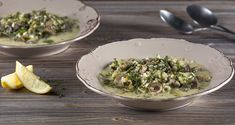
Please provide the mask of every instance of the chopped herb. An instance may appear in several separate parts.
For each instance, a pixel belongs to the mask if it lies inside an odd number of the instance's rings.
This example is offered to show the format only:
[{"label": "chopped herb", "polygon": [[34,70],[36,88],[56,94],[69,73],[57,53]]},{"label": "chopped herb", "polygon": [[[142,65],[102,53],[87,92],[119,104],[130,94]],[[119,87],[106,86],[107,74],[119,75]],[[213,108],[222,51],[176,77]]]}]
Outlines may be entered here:
[{"label": "chopped herb", "polygon": [[55,43],[54,42],[54,41],[49,39],[48,40],[44,40],[43,42],[49,44]]},{"label": "chopped herb", "polygon": [[200,65],[195,63],[194,61],[190,61],[182,58],[177,58],[166,56],[162,58],[159,54],[157,56],[152,58],[138,59],[116,59],[112,62],[106,67],[102,71],[99,76],[99,80],[100,79],[104,85],[111,87],[120,89],[124,92],[133,92],[139,94],[147,93],[148,94],[154,94],[154,95],[162,93],[168,93],[172,91],[174,95],[175,90],[184,92],[193,89],[202,89],[203,84],[210,81],[212,77],[209,71],[208,71]]},{"label": "chopped herb", "polygon": [[[18,12],[9,15],[0,19],[0,37],[7,37],[16,41],[28,43],[37,43],[40,39],[44,39],[49,37],[50,36],[57,35],[58,33],[67,32],[71,31],[72,27],[80,27],[74,22],[77,20],[73,20],[67,17],[61,17],[57,15],[53,14],[50,13],[45,10],[36,10],[38,11],[33,11],[29,13],[24,13]],[[53,42],[48,40],[49,41],[44,41],[44,42],[49,44]]]}]

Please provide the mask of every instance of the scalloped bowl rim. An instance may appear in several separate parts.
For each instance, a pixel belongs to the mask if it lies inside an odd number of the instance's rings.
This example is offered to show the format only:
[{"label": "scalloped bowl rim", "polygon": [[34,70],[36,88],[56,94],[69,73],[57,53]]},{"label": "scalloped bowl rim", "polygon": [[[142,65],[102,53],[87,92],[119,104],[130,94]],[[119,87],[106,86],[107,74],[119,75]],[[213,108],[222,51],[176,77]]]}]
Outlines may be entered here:
[{"label": "scalloped bowl rim", "polygon": [[34,48],[39,48],[50,47],[62,45],[69,44],[71,44],[75,42],[84,38],[85,38],[93,33],[100,25],[101,16],[100,15],[96,9],[92,7],[87,5],[82,1],[78,0],[74,0],[74,1],[78,1],[81,2],[82,5],[87,7],[93,9],[94,11],[97,15],[96,22],[97,22],[89,31],[82,35],[80,35],[75,38],[70,39],[66,40],[56,43],[46,45],[42,45],[28,46],[22,46],[12,45],[8,45],[0,44],[0,47],[5,48],[22,48],[22,49],[26,48],[24,49],[31,48],[29,49]]},{"label": "scalloped bowl rim", "polygon": [[[146,101],[151,102],[164,101],[181,100],[189,99],[190,98],[197,97],[211,93],[219,89],[229,82],[233,77],[235,71],[234,70],[233,65],[231,60],[221,52],[218,50],[209,46],[207,47],[209,47],[216,50],[218,52],[230,63],[229,65],[231,69],[231,72],[229,76],[222,82],[218,85],[209,89],[208,88],[201,91],[200,92],[189,95],[177,97],[171,98],[156,99],[146,98],[134,98],[118,95],[111,93],[103,91],[94,87],[87,82],[79,73],[79,64],[81,60],[90,54],[91,54],[97,49],[106,45],[110,45],[112,44],[124,42],[128,42],[134,40],[147,40],[149,39],[135,38],[137,39],[132,39],[124,41],[119,41],[110,43],[100,46],[99,46],[89,53],[83,56],[79,59],[78,60],[76,64],[76,75],[79,80],[88,88],[93,91],[102,95],[110,97],[117,99],[123,100],[134,101],[138,100],[139,101]],[[199,45],[204,45],[202,44],[196,43],[192,43],[188,41],[181,39],[174,39],[177,40],[182,40],[185,42],[192,44]],[[159,39],[170,39],[168,38],[156,38]],[[155,38],[152,38],[149,40],[153,39],[157,39]],[[205,44],[204,46],[206,46]]]}]

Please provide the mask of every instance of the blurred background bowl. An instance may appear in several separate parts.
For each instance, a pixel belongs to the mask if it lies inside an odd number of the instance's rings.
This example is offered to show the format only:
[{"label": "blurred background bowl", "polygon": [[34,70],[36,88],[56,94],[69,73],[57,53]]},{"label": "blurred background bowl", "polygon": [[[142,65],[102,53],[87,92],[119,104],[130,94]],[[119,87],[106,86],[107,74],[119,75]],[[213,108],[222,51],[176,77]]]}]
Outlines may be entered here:
[{"label": "blurred background bowl", "polygon": [[64,51],[65,50],[73,43],[82,39],[90,35],[91,34],[99,27],[100,23],[100,16],[97,11],[93,8],[84,4],[83,2],[76,0],[0,0],[0,17],[3,17],[16,12],[30,12],[34,10],[37,10],[44,9],[51,13],[56,14],[60,16],[67,16],[74,19],[78,19],[79,21],[80,30],[78,33],[76,38],[48,45],[42,45],[22,46],[6,45],[0,44],[0,53],[4,54],[4,55],[20,57],[36,57],[47,56],[57,54]]}]

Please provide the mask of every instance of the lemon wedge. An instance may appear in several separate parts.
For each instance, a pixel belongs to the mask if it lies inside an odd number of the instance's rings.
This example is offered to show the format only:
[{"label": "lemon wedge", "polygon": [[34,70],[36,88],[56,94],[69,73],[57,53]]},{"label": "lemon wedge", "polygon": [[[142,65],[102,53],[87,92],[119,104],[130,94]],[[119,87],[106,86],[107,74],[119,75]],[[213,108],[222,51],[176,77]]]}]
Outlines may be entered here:
[{"label": "lemon wedge", "polygon": [[51,87],[46,83],[44,81],[40,80],[40,78],[30,71],[23,65],[20,62],[16,61],[16,73],[18,77],[23,84],[24,87],[32,92],[39,94],[44,94],[49,92],[52,88],[53,87]]},{"label": "lemon wedge", "polygon": [[[17,89],[19,89],[23,87],[23,85],[21,81],[19,79],[16,73],[13,73],[2,77],[1,80],[1,84],[3,88],[12,90]],[[30,65],[26,67],[30,72],[33,72],[33,67],[34,66]]]}]

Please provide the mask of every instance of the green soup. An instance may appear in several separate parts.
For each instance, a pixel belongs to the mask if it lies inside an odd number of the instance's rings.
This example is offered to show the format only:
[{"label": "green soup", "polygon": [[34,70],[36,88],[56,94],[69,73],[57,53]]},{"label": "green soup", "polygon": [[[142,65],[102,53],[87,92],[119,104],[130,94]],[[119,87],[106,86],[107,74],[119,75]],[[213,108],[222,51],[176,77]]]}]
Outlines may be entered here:
[{"label": "green soup", "polygon": [[178,58],[166,56],[167,57],[162,57],[158,54],[156,57],[141,59],[116,59],[108,65],[103,69],[98,77],[102,84],[106,90],[117,95],[134,98],[150,98],[154,99],[171,98],[189,95],[196,93],[202,90],[208,86],[212,78],[211,73],[205,68],[202,65],[198,64],[194,61],[190,61],[183,58]]}]

